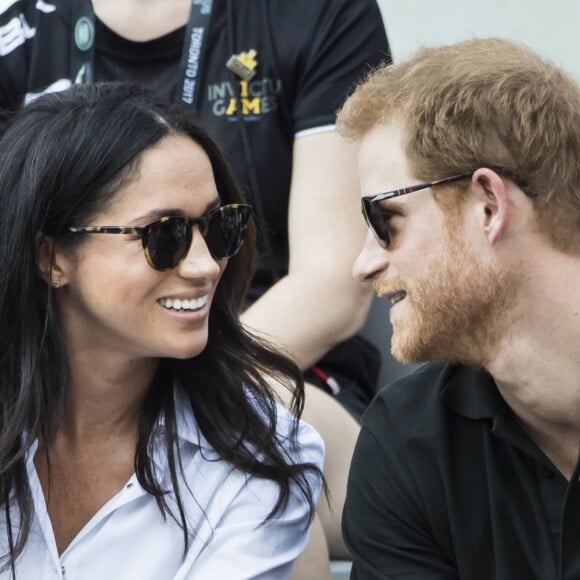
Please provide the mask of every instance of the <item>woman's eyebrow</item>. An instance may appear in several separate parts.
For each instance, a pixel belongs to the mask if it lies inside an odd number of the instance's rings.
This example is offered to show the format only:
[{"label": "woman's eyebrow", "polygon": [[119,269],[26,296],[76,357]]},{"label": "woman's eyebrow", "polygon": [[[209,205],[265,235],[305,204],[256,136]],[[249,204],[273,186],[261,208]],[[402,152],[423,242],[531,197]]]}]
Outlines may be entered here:
[{"label": "woman's eyebrow", "polygon": [[[174,208],[166,207],[168,208],[163,208],[152,210],[130,221],[128,225],[150,223],[166,216],[175,216],[186,217],[185,212],[180,208]],[[216,198],[207,204],[205,210],[202,215],[206,214],[213,209],[218,208],[221,204],[221,199],[218,195]]]}]

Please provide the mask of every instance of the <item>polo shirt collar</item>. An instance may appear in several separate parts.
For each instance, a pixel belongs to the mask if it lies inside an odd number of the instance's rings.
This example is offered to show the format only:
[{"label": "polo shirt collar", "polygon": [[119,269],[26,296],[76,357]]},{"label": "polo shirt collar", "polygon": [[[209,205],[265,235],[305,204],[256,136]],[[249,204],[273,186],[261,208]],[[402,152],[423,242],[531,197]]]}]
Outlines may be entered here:
[{"label": "polo shirt collar", "polygon": [[510,410],[499,392],[493,378],[486,371],[463,365],[452,366],[447,380],[444,384],[441,393],[441,397],[445,404],[464,417],[475,420],[482,419],[496,419]]},{"label": "polo shirt collar", "polygon": [[456,365],[448,367],[450,371],[442,386],[441,397],[444,404],[463,417],[474,420],[490,420],[490,430],[495,436],[508,442],[536,459],[543,458],[543,455],[524,429],[519,419],[502,397],[492,376],[484,370],[464,365]]}]

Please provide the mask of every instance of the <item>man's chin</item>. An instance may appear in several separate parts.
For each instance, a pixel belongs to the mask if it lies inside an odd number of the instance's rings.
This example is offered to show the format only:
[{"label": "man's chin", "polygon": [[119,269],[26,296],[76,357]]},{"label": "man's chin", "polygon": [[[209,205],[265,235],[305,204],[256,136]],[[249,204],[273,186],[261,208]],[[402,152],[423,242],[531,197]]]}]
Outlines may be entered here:
[{"label": "man's chin", "polygon": [[456,340],[450,341],[442,335],[437,335],[432,332],[428,333],[426,329],[420,330],[418,327],[414,332],[409,329],[398,329],[394,328],[391,343],[391,354],[397,361],[406,364],[420,364],[430,362],[458,362],[458,353],[454,352],[454,348],[457,344]]},{"label": "man's chin", "polygon": [[461,350],[457,347],[463,343],[461,337],[457,336],[452,339],[445,337],[433,338],[427,341],[424,336],[419,338],[407,336],[405,340],[393,335],[391,346],[391,354],[399,363],[415,365],[431,362],[436,363],[465,364],[481,367],[485,366],[482,353],[474,348]]},{"label": "man's chin", "polygon": [[430,361],[429,352],[425,350],[425,345],[420,345],[418,340],[404,332],[398,332],[394,329],[391,344],[391,355],[399,362],[405,364],[418,364]]}]

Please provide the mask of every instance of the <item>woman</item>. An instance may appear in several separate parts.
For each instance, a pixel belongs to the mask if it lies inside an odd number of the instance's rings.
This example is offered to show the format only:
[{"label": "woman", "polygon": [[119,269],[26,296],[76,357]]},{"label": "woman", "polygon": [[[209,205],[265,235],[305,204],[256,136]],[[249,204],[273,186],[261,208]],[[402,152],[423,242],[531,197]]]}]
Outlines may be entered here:
[{"label": "woman", "polygon": [[[334,131],[335,112],[363,75],[389,57],[389,48],[377,0],[122,0],[61,0],[57,1],[11,0],[0,2],[0,126],[10,112],[44,92],[58,90],[73,83],[126,80],[148,87],[167,100],[187,103],[197,111],[200,121],[219,144],[253,206],[264,240],[257,272],[251,283],[242,322],[255,333],[275,341],[303,369],[306,385],[304,416],[321,434],[326,446],[325,474],[333,502],[320,501],[313,529],[310,558],[295,578],[330,578],[328,555],[335,559],[350,558],[339,529],[350,461],[359,429],[360,417],[375,394],[383,356],[359,334],[366,320],[373,293],[353,281],[352,266],[366,235],[363,220],[351,218],[359,213],[359,184],[356,169],[356,150]],[[278,395],[287,402],[286,392],[280,388]]]},{"label": "woman", "polygon": [[239,308],[252,272],[255,240],[250,215],[218,149],[183,109],[174,108],[125,85],[83,86],[40,98],[18,116],[0,142],[0,376],[0,458],[1,544],[5,573],[14,578],[61,577],[84,579],[287,578],[295,559],[303,548],[321,484],[322,444],[317,434],[276,405],[264,377],[271,376],[295,389],[294,409],[299,413],[304,400],[300,374],[291,362],[244,332],[238,321]]}]

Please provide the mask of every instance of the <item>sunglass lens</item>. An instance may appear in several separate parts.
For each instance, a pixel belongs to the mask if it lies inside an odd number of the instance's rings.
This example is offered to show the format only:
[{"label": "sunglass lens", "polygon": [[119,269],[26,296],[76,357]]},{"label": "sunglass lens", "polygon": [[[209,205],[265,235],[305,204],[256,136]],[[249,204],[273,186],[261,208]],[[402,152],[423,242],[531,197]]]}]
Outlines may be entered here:
[{"label": "sunglass lens", "polygon": [[205,239],[208,248],[213,257],[217,259],[229,258],[236,254],[243,242],[247,224],[250,214],[250,210],[249,206],[224,206],[211,215]]},{"label": "sunglass lens", "polygon": [[190,228],[184,219],[176,217],[169,217],[161,220],[150,225],[145,242],[145,252],[148,260],[151,266],[159,271],[163,271],[171,269],[177,266],[186,254],[190,245],[192,232]]},{"label": "sunglass lens", "polygon": [[368,199],[362,199],[362,206],[363,214],[369,227],[377,240],[382,247],[388,247],[390,241],[388,229],[388,220],[385,214],[380,208],[378,203],[374,203]]}]

